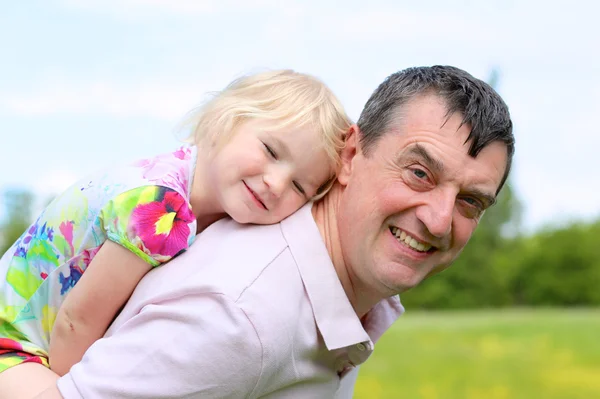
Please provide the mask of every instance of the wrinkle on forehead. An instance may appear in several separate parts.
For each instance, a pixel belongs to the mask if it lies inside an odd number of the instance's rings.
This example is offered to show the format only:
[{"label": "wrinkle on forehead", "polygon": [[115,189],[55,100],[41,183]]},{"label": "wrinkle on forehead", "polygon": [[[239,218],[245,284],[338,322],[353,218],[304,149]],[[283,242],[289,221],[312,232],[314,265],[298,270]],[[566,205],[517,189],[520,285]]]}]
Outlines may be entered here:
[{"label": "wrinkle on forehead", "polygon": [[[407,133],[402,131],[411,126],[406,123],[410,120],[408,117],[410,112],[413,120],[418,117],[418,119],[411,121],[415,124],[421,124],[439,130],[443,129],[455,116],[460,120],[457,123],[456,132],[464,125],[462,115],[458,112],[450,112],[445,99],[437,94],[432,90],[417,95],[405,103],[396,107],[386,127],[387,132],[392,133]],[[422,111],[427,108],[429,112],[425,115]]]}]

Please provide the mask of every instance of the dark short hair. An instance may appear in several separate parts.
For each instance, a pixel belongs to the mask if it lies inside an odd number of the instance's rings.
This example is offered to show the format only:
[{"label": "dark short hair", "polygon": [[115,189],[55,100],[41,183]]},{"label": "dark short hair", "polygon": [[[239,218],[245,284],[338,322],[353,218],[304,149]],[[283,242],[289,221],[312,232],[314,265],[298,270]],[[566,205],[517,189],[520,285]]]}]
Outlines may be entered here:
[{"label": "dark short hair", "polygon": [[507,105],[491,86],[458,68],[450,66],[411,67],[390,75],[374,92],[367,102],[357,123],[361,134],[360,139],[363,150],[367,156],[381,136],[387,133],[390,124],[400,111],[402,106],[418,96],[431,93],[441,97],[446,103],[448,117],[458,111],[463,117],[462,123],[470,126],[471,130],[466,142],[470,142],[468,154],[473,157],[477,156],[482,149],[492,142],[500,141],[507,146],[507,162],[505,172],[497,192],[502,188],[509,174],[514,153],[514,137],[512,131],[512,123]]}]

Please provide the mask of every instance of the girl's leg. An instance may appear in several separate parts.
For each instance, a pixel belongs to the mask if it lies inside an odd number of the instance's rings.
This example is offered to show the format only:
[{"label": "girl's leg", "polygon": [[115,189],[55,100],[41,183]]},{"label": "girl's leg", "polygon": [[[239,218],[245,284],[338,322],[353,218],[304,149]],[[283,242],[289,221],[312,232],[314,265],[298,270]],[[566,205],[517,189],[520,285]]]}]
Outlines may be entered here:
[{"label": "girl's leg", "polygon": [[0,373],[0,399],[31,399],[51,386],[56,383],[59,376],[48,368],[38,363],[28,362],[11,367]]}]

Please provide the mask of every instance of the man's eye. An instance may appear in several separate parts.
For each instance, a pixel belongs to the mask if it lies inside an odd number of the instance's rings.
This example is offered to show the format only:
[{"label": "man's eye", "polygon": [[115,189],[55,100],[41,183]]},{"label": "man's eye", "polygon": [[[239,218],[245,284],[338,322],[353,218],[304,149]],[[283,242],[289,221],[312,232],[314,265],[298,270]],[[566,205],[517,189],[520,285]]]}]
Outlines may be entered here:
[{"label": "man's eye", "polygon": [[463,197],[463,201],[464,201],[471,206],[473,206],[479,208],[483,208],[482,204],[481,203],[478,199],[471,197]]},{"label": "man's eye", "polygon": [[420,169],[413,169],[413,174],[420,179],[423,179],[427,177],[427,173]]},{"label": "man's eye", "polygon": [[277,155],[273,149],[268,145],[265,143],[263,143],[263,144],[265,148],[269,154],[269,155],[275,159],[277,159]]}]

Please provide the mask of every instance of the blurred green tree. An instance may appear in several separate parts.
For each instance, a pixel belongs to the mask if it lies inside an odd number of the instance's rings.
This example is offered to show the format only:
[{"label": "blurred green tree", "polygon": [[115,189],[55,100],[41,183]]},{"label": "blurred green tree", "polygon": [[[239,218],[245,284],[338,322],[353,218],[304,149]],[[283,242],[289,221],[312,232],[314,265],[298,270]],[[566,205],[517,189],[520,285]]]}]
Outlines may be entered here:
[{"label": "blurred green tree", "polygon": [[564,227],[546,228],[525,240],[520,247],[518,266],[513,277],[510,289],[515,299],[515,304],[522,305],[566,306],[593,305],[600,305],[600,236],[600,219],[594,223],[586,223],[576,222]]},{"label": "blurred green tree", "polygon": [[34,195],[29,191],[21,189],[12,189],[4,192],[3,199],[5,210],[5,216],[4,220],[0,225],[1,236],[0,245],[0,254],[4,254],[9,247],[19,238],[32,222],[32,215],[34,200]]}]

